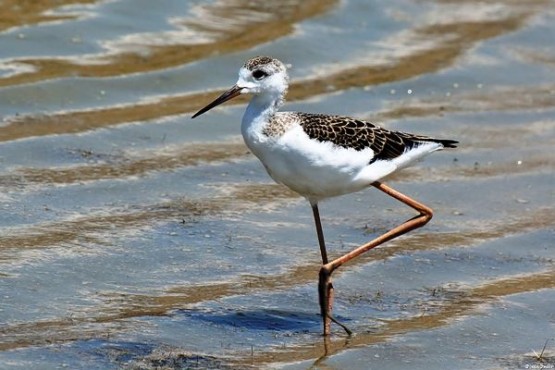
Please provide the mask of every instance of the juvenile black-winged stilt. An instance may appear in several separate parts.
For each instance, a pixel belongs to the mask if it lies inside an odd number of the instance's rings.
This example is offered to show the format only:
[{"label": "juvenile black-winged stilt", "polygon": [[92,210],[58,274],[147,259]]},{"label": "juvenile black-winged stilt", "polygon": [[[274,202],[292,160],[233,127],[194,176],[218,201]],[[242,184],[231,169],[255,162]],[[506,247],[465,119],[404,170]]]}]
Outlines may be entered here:
[{"label": "juvenile black-winged stilt", "polygon": [[[385,177],[440,149],[456,147],[457,141],[440,139],[383,129],[369,122],[342,116],[293,112],[278,112],[288,88],[288,77],[285,65],[277,59],[265,56],[258,56],[247,61],[239,71],[239,78],[234,86],[211,103],[197,112],[192,118],[197,117],[216,106],[241,94],[254,94],[242,119],[241,131],[246,145],[260,159],[270,176],[277,182],[283,184],[306,198],[312,207],[323,265],[319,274],[319,300],[325,335],[329,335],[332,321],[339,325],[350,335],[350,330],[332,316],[333,292],[331,274],[346,262],[383,243],[424,225],[431,219],[433,214],[430,208],[380,182]],[[419,214],[375,239],[336,259],[328,259],[317,203],[324,199],[362,190],[368,186],[372,186],[415,209]]]}]

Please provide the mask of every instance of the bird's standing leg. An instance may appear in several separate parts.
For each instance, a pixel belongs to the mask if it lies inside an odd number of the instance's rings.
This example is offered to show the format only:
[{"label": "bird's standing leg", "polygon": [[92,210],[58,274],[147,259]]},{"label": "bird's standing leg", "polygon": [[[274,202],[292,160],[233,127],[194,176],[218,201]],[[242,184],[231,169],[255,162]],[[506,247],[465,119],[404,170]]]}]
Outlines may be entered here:
[{"label": "bird's standing leg", "polygon": [[[430,208],[380,182],[374,182],[371,185],[416,210],[420,213],[419,214],[371,241],[336,259],[330,262],[324,263],[320,271],[319,288],[320,297],[320,303],[323,316],[329,318],[328,320],[324,319],[324,335],[330,335],[330,329],[328,324],[326,327],[326,322],[332,321],[337,323],[345,329],[349,335],[351,334],[349,330],[335,320],[331,314],[331,306],[328,311],[326,303],[329,302],[328,290],[323,288],[331,285],[331,276],[334,271],[345,263],[355,258],[369,250],[376,247],[385,242],[393,239],[410,231],[423,226],[432,218],[434,212]],[[321,225],[318,217],[317,228],[321,229]]]},{"label": "bird's standing leg", "polygon": [[[320,283],[318,288],[319,294],[319,302],[323,320],[324,332],[330,332],[331,321],[329,317],[332,311],[333,303],[333,286],[330,278],[325,284]],[[311,204],[313,212],[318,240],[322,259],[322,265],[329,264],[325,243],[318,207],[317,203],[313,204]],[[326,300],[322,301],[325,296]]]},{"label": "bird's standing leg", "polygon": [[[322,273],[320,272],[318,289],[319,295],[319,302],[323,321],[324,335],[329,335],[332,320],[333,321],[343,328],[350,336],[351,331],[346,327],[335,319],[332,314],[334,290],[331,280],[331,276],[329,276],[323,281]],[[324,237],[317,203],[311,204],[315,222],[318,239],[322,258],[322,266],[326,265],[330,262],[328,260]]]}]

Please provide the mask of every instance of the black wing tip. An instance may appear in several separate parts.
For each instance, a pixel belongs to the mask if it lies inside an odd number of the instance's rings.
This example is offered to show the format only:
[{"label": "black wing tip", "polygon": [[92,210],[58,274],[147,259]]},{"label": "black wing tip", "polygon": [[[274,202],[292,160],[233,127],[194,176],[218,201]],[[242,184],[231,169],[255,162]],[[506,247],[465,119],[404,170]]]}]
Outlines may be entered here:
[{"label": "black wing tip", "polygon": [[457,148],[457,145],[459,142],[455,140],[437,140],[435,141],[443,145],[444,148]]}]

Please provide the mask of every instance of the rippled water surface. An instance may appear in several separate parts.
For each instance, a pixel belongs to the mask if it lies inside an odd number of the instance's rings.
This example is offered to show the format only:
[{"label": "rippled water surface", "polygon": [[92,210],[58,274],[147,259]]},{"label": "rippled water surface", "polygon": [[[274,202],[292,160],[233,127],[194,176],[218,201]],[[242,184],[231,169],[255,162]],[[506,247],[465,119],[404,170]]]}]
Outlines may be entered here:
[{"label": "rippled water surface", "polygon": [[[0,369],[282,368],[287,369],[509,369],[555,367],[555,48],[555,2],[551,0],[517,0],[268,1],[88,0],[0,1]],[[316,284],[320,260],[310,209],[302,198],[273,182],[243,144],[238,128],[246,99],[237,99],[193,121],[189,116],[235,82],[237,70],[247,58],[262,54],[272,55],[290,64],[291,85],[285,109],[344,114],[375,121],[388,128],[459,140],[459,149],[438,153],[390,178],[388,184],[434,208],[436,217],[425,227],[372,251],[337,272],[335,314],[356,333],[348,339],[338,327],[326,342],[320,334]],[[331,255],[338,256],[413,216],[410,210],[372,189],[324,202],[320,208]]]}]

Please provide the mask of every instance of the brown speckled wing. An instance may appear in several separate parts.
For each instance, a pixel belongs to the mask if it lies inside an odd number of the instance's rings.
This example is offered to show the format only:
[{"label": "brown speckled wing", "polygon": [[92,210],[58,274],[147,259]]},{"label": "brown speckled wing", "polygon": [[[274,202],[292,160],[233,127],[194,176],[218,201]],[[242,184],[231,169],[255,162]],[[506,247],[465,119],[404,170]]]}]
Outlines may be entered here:
[{"label": "brown speckled wing", "polygon": [[374,151],[374,156],[371,161],[392,159],[398,157],[406,151],[416,147],[425,142],[433,142],[440,143],[445,147],[455,147],[456,141],[435,139],[429,137],[400,132],[386,130],[368,122],[347,117],[319,114],[297,113],[299,116],[300,124],[309,137],[321,141],[329,141],[340,147],[348,148],[352,148],[358,151],[370,148]]}]

